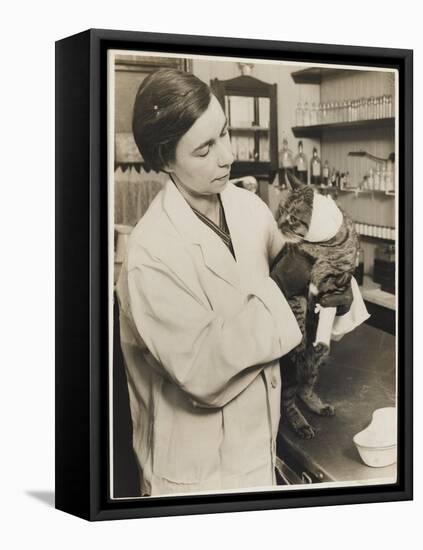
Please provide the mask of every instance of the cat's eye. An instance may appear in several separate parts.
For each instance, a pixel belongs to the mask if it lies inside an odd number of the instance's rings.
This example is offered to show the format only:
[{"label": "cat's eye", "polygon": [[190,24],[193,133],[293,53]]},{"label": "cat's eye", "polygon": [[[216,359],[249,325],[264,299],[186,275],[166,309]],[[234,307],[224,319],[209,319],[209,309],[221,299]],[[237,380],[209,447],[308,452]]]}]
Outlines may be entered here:
[{"label": "cat's eye", "polygon": [[298,218],[296,216],[292,215],[290,215],[289,219],[290,223],[294,224],[298,222]]}]

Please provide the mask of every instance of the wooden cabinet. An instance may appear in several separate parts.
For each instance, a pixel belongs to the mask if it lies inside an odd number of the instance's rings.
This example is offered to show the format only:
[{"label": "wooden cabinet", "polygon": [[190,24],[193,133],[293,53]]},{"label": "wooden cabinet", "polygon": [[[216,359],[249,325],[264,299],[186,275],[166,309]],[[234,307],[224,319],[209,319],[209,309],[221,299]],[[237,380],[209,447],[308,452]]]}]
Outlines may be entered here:
[{"label": "wooden cabinet", "polygon": [[242,76],[227,80],[212,79],[211,84],[211,89],[220,102],[228,119],[232,146],[235,159],[231,171],[231,177],[238,177],[250,175],[272,181],[278,169],[277,109],[276,84],[270,84],[248,75]]}]

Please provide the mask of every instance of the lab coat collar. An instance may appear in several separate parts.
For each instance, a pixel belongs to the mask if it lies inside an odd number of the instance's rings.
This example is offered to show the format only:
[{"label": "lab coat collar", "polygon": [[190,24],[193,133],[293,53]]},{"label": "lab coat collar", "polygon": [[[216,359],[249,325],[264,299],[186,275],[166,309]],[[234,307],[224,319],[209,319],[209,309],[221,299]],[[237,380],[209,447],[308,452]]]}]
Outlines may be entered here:
[{"label": "lab coat collar", "polygon": [[[231,285],[236,287],[239,283],[239,276],[237,264],[227,247],[213,230],[208,227],[198,218],[170,178],[165,184],[163,198],[163,207],[173,225],[185,241],[201,247],[204,261],[208,268]],[[223,205],[229,229],[232,237],[233,224],[231,222],[232,215],[230,205],[226,199],[227,189],[221,195]]]}]

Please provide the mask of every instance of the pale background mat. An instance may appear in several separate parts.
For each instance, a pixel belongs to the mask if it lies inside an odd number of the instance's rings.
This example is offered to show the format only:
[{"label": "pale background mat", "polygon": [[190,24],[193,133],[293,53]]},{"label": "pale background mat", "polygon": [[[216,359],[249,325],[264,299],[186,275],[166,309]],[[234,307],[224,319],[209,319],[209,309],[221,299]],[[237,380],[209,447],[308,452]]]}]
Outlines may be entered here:
[{"label": "pale background mat", "polygon": [[[82,1],[56,2],[11,2],[3,9],[1,30],[2,74],[0,92],[2,169],[0,206],[2,315],[0,409],[1,434],[0,459],[0,546],[7,549],[28,548],[142,548],[226,549],[231,547],[292,549],[371,548],[398,549],[421,539],[423,473],[419,466],[415,473],[415,501],[411,502],[138,520],[130,520],[91,524],[53,509],[54,464],[54,41],[90,27],[189,34],[408,48],[415,49],[415,121],[422,121],[422,67],[421,20],[416,3],[407,0],[400,2],[373,2],[358,0],[352,3],[322,1],[282,2],[268,1],[178,2]],[[421,218],[423,195],[419,174],[423,144],[420,128],[416,128],[416,178],[415,192],[416,216]],[[416,390],[415,431],[415,465],[423,464],[421,425],[423,421],[421,396]],[[415,388],[423,388],[422,354],[415,346]],[[422,310],[421,290],[416,287],[415,311]],[[416,227],[415,242],[423,242],[422,223]],[[420,270],[420,255],[416,249],[416,280]],[[422,324],[417,313],[416,335],[422,332]]]}]

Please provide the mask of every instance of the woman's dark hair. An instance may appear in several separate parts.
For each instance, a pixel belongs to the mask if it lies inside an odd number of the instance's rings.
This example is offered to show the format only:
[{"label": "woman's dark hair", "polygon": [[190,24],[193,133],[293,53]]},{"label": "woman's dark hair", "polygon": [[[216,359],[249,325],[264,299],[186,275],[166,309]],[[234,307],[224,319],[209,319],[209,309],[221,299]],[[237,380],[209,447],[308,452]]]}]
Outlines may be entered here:
[{"label": "woman's dark hair", "polygon": [[164,170],[167,164],[175,160],[175,152],[178,141],[185,134],[208,107],[211,99],[210,87],[194,75],[174,69],[160,69],[147,77],[140,86],[135,100],[132,125],[134,138],[148,169],[151,168],[157,171]]}]

